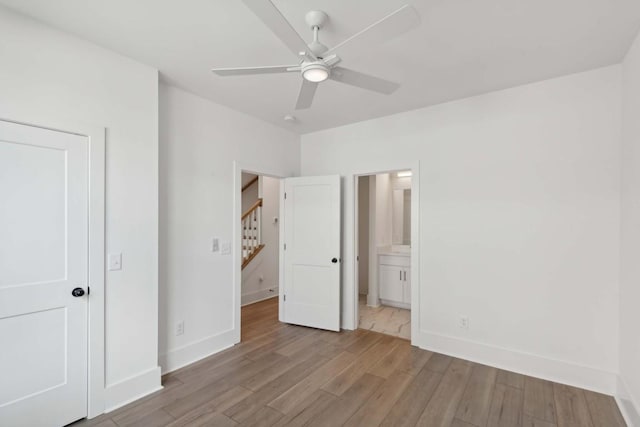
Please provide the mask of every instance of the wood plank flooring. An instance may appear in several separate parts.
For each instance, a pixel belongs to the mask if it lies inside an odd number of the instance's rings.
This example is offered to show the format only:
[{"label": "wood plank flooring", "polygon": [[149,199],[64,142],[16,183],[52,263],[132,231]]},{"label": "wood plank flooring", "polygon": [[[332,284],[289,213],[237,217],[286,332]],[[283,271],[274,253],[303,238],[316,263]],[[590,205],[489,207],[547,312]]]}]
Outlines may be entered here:
[{"label": "wood plank flooring", "polygon": [[411,347],[409,341],[365,330],[336,333],[278,323],[277,297],[242,308],[242,342],[232,348],[164,376],[164,389],[122,408],[94,419],[77,422],[73,427],[184,426],[391,426],[496,427],[502,426],[545,427],[609,427],[626,426],[612,397],[534,378]]}]

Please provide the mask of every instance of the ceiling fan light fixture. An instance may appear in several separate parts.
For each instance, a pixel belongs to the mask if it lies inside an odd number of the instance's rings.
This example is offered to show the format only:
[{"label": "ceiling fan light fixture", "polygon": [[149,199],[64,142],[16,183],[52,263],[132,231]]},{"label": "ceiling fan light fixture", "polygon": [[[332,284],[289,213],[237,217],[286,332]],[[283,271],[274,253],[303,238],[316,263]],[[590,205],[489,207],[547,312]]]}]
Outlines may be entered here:
[{"label": "ceiling fan light fixture", "polygon": [[302,75],[305,80],[315,83],[318,83],[326,80],[329,76],[329,68],[323,64],[318,63],[314,63],[303,67]]},{"label": "ceiling fan light fixture", "polygon": [[391,94],[399,88],[399,84],[346,68],[335,66],[342,60],[336,53],[350,48],[353,53],[404,33],[420,24],[420,17],[413,6],[405,5],[353,35],[330,49],[319,41],[319,34],[329,20],[329,16],[323,11],[314,10],[307,13],[305,17],[306,23],[313,32],[313,40],[309,43],[298,33],[273,3],[273,0],[241,0],[293,53],[297,59],[293,65],[284,65],[228,68],[215,68],[211,70],[219,76],[236,76],[295,72],[297,78],[303,77],[295,110],[303,110],[311,107],[319,83],[329,79],[347,85],[387,95]]}]

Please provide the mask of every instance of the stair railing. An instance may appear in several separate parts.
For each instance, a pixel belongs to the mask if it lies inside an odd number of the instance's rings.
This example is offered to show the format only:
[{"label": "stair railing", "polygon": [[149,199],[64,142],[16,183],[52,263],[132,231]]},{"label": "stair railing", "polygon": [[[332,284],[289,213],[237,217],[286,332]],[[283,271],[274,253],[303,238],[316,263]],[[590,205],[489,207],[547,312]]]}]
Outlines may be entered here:
[{"label": "stair railing", "polygon": [[249,264],[252,259],[257,255],[264,246],[261,240],[261,223],[263,198],[259,198],[241,217],[242,240],[242,268]]}]

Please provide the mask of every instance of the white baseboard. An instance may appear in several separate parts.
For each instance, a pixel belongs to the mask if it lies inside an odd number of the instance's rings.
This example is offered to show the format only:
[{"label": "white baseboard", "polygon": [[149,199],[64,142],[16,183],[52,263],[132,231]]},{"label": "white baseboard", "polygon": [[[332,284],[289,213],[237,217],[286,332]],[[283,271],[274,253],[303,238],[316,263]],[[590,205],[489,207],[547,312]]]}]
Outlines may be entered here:
[{"label": "white baseboard", "polygon": [[241,305],[243,306],[264,300],[274,297],[278,296],[278,286],[266,289],[264,289],[241,295]]},{"label": "white baseboard", "polygon": [[236,343],[236,331],[232,329],[215,335],[210,336],[200,340],[172,350],[164,354],[160,355],[159,359],[163,374],[170,372],[185,366],[223,350],[232,346]]},{"label": "white baseboard", "polygon": [[410,304],[393,301],[387,300],[381,298],[380,301],[382,306],[383,305],[389,306],[392,307],[408,310],[412,309]]},{"label": "white baseboard", "polygon": [[577,387],[615,396],[617,389],[617,374],[595,368],[575,364],[563,361],[489,345],[459,338],[422,331],[416,331],[412,344],[424,349],[502,369]]},{"label": "white baseboard", "polygon": [[105,412],[110,412],[118,408],[159,390],[163,388],[161,384],[161,374],[160,367],[155,367],[145,372],[110,385],[105,388]]},{"label": "white baseboard", "polygon": [[630,394],[625,381],[620,377],[618,377],[616,401],[626,422],[629,427],[640,427],[640,405],[636,404]]}]

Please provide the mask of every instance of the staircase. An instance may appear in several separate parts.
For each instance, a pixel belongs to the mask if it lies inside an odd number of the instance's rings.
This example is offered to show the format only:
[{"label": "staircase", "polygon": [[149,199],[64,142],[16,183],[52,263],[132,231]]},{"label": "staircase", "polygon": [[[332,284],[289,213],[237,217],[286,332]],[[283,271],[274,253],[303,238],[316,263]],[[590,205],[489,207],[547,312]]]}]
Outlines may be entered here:
[{"label": "staircase", "polygon": [[263,199],[261,198],[256,201],[256,203],[244,213],[241,218],[242,242],[242,269],[244,269],[251,261],[265,246],[261,241],[261,215]]}]

